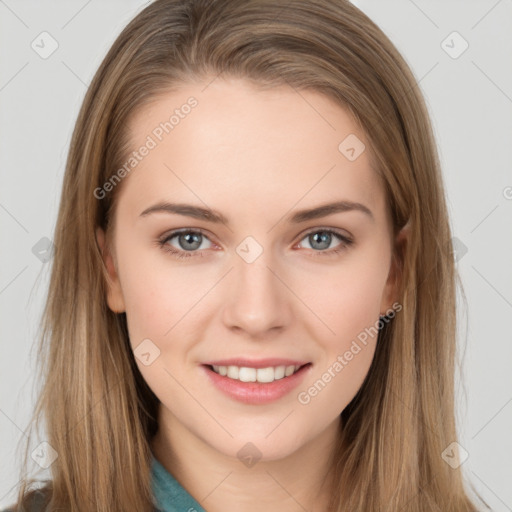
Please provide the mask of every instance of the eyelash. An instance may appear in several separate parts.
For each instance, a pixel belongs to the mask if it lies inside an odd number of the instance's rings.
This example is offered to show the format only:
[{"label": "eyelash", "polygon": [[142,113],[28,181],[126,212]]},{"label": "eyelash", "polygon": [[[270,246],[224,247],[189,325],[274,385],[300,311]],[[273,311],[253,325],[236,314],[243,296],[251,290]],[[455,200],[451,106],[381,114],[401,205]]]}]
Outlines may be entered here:
[{"label": "eyelash", "polygon": [[[157,242],[160,247],[165,251],[169,253],[174,257],[179,259],[198,256],[204,257],[203,251],[187,251],[177,250],[170,246],[167,242],[179,234],[188,233],[200,234],[209,239],[207,234],[202,229],[183,229],[181,230],[176,230],[168,234],[163,235]],[[322,256],[322,257],[329,256],[327,257],[334,256],[342,252],[353,244],[353,240],[346,236],[332,229],[315,228],[315,229],[305,233],[301,240],[314,233],[328,233],[336,236],[341,241],[340,245],[333,249],[327,250],[314,251],[313,257]]]}]

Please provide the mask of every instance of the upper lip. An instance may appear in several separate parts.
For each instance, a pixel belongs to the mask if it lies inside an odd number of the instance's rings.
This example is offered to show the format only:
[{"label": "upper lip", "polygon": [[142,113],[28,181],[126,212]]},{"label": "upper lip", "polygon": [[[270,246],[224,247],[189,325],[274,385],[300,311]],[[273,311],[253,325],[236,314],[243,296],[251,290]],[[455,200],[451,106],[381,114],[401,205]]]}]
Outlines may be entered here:
[{"label": "upper lip", "polygon": [[218,366],[232,366],[254,368],[262,368],[282,366],[302,366],[309,363],[309,361],[303,361],[291,359],[277,358],[254,359],[240,358],[232,358],[230,359],[224,359],[204,362],[203,365]]}]

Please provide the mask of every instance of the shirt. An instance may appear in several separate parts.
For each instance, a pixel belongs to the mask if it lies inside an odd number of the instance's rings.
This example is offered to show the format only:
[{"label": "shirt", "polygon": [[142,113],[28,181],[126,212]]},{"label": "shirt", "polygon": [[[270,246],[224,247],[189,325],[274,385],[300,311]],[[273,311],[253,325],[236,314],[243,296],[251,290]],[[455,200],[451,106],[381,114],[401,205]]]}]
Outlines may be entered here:
[{"label": "shirt", "polygon": [[199,504],[163,466],[152,456],[151,468],[152,476],[152,483],[153,493],[157,502],[160,512],[206,512]]},{"label": "shirt", "polygon": [[[153,493],[158,507],[154,512],[206,512],[198,503],[164,467],[151,454],[151,478]],[[42,510],[44,500],[42,494],[36,493],[29,506],[29,510],[33,512],[37,512]],[[6,509],[2,512],[13,512],[13,509]]]}]

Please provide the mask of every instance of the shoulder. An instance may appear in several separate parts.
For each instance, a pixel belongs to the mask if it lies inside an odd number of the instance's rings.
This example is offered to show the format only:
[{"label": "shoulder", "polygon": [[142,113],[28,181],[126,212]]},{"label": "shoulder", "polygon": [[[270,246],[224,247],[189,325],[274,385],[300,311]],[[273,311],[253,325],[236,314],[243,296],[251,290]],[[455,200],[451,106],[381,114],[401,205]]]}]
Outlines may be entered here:
[{"label": "shoulder", "polygon": [[[23,501],[24,511],[29,512],[44,512],[46,505],[48,502],[49,493],[48,489],[37,489],[28,492],[25,497]],[[15,504],[6,509],[1,510],[0,512],[17,512],[19,505]]]}]

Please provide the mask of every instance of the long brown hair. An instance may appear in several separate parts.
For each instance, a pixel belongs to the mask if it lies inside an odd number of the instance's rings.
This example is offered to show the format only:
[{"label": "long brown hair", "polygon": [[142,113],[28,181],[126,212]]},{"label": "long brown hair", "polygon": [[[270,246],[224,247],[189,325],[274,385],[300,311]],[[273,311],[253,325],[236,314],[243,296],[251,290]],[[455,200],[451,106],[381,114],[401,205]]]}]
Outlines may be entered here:
[{"label": "long brown hair", "polygon": [[[244,78],[264,87],[286,85],[321,92],[349,111],[367,134],[376,171],[382,176],[395,231],[408,224],[411,233],[400,257],[402,275],[399,301],[404,310],[381,329],[373,363],[362,387],[344,412],[332,469],[337,484],[330,511],[464,512],[477,510],[465,487],[461,468],[447,464],[441,455],[457,438],[454,401],[456,273],[439,161],[427,109],[412,72],[390,40],[365,14],[345,0],[157,0],[139,13],[119,35],[94,76],[81,107],[71,142],[54,239],[55,248],[48,297],[43,316],[39,346],[41,390],[30,427],[46,424],[47,441],[59,456],[51,466],[51,477],[44,500],[49,510],[152,511],[149,441],[156,431],[158,400],[140,375],[130,348],[125,314],[113,313],[106,305],[107,273],[95,235],[98,225],[110,233],[112,217],[122,183],[100,200],[94,192],[112,178],[130,152],[126,126],[136,111],[176,85],[219,76]],[[26,479],[20,487],[18,503],[28,503],[30,482]]]}]

